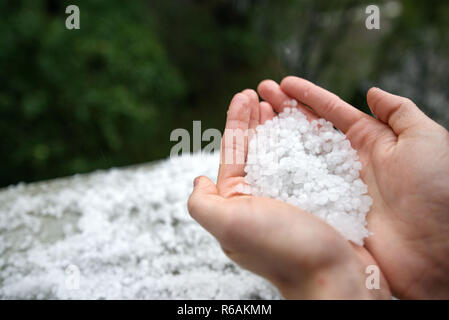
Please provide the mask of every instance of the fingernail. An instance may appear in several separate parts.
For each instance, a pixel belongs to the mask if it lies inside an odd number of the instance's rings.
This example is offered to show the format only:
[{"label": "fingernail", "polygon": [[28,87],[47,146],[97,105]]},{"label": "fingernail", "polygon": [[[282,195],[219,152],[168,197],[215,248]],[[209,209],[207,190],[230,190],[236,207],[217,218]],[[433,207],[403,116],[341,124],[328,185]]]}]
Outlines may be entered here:
[{"label": "fingernail", "polygon": [[198,184],[200,177],[199,176],[195,178],[193,182],[194,187],[196,187],[197,183]]}]

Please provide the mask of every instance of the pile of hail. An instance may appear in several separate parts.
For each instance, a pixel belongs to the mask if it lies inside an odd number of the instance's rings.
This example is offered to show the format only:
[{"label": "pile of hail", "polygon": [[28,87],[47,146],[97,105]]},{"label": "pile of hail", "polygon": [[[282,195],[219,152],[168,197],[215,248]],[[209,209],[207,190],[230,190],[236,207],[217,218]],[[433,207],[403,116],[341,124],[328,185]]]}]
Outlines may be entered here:
[{"label": "pile of hail", "polygon": [[325,220],[346,238],[359,245],[363,245],[363,239],[370,234],[366,227],[366,216],[372,204],[372,198],[367,194],[368,188],[359,176],[362,165],[355,150],[351,146],[345,135],[334,128],[332,123],[323,119],[308,121],[305,115],[296,108],[285,108],[283,112],[274,118],[257,127],[249,142],[247,160],[245,168],[246,175],[244,179],[247,185],[240,184],[236,187],[238,192],[277,199],[290,203]]}]

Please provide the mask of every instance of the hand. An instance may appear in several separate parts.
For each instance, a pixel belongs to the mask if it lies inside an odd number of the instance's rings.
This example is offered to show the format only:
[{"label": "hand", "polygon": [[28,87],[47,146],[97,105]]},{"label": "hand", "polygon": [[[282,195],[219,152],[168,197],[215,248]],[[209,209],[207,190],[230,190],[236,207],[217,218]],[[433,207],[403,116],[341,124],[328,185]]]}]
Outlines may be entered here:
[{"label": "hand", "polygon": [[226,152],[232,152],[236,158],[245,158],[247,151],[247,138],[233,142],[233,137],[226,134],[237,129],[246,131],[271,118],[275,115],[271,105],[265,102],[259,103],[257,94],[251,90],[246,90],[234,96],[228,111],[225,133],[222,143],[222,160],[220,166],[217,185],[205,177],[195,178],[195,186],[188,202],[189,211],[194,219],[217,238],[226,254],[239,265],[266,278],[276,285],[285,298],[352,298],[356,299],[375,298],[391,298],[386,281],[381,276],[381,290],[368,290],[365,285],[366,278],[365,267],[376,263],[363,248],[352,245],[324,221],[289,204],[272,199],[243,195],[236,192],[234,187],[243,182],[245,164],[234,161],[230,164],[224,162]]},{"label": "hand", "polygon": [[376,118],[369,116],[343,101],[335,95],[303,79],[295,77],[287,77],[278,86],[274,81],[266,80],[259,85],[259,94],[267,101],[272,104],[276,111],[281,111],[284,100],[295,98],[301,103],[300,108],[306,111],[309,118],[321,117],[330,121],[347,136],[353,147],[357,150],[363,166],[361,177],[368,186],[374,204],[368,216],[368,229],[374,234],[366,240],[365,247],[380,266],[395,296],[402,298],[449,298],[449,132],[430,119],[409,99],[390,94],[377,88],[373,88],[368,91],[367,98],[368,105]]}]

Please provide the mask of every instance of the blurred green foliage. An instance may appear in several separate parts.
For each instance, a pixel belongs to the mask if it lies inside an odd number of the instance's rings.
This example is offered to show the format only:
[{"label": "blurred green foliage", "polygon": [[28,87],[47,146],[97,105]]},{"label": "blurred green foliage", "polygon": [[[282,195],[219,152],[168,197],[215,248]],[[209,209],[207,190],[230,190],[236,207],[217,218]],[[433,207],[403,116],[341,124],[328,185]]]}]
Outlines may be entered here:
[{"label": "blurred green foliage", "polygon": [[[366,111],[364,96],[370,86],[377,85],[414,99],[430,114],[445,124],[449,123],[445,104],[448,100],[448,54],[449,5],[447,1],[378,1],[382,16],[380,30],[367,30],[364,23],[367,1],[345,0],[324,1],[266,0],[136,0],[130,1],[106,0],[65,1],[61,0],[0,0],[0,125],[2,165],[0,169],[0,186],[23,181],[34,181],[98,169],[144,162],[167,157],[172,144],[168,136],[174,128],[183,127],[191,130],[193,120],[202,119],[203,130],[209,127],[222,128],[228,103],[234,93],[248,87],[255,88],[260,80],[268,77],[279,81],[287,74],[297,74],[320,84]],[[65,29],[65,7],[71,4],[79,5],[81,13],[81,30]]]},{"label": "blurred green foliage", "polygon": [[146,7],[142,1],[121,1],[109,6],[110,1],[82,1],[81,8],[81,29],[69,31],[65,27],[65,8],[71,2],[38,0],[40,1],[1,1],[0,34],[0,109],[1,119],[0,130],[2,137],[1,152],[3,160],[0,177],[2,184],[23,180],[33,180],[88,171],[96,168],[140,162],[164,156],[167,150],[159,141],[167,140],[160,126],[174,117],[175,106],[185,94],[185,85],[177,71],[170,62],[157,36],[151,29]]}]

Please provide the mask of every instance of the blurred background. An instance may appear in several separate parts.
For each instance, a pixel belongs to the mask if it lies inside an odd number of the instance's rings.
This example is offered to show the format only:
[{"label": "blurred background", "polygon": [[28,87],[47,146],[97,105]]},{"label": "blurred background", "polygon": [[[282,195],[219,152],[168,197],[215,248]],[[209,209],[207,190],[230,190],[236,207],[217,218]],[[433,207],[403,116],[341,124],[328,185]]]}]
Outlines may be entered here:
[{"label": "blurred background", "polygon": [[[192,120],[202,120],[202,129],[215,128],[222,130],[228,104],[233,94],[245,88],[256,88],[259,81],[269,77],[277,81],[290,74],[299,75],[327,88],[366,112],[365,93],[373,85],[413,99],[428,115],[449,128],[449,1],[395,1],[315,0],[305,1],[283,0],[127,0],[0,0],[0,127],[1,145],[0,188],[23,181],[28,182],[87,172],[98,169],[142,163],[167,157],[174,143],[169,140],[170,132],[176,128],[185,128],[192,132]],[[70,3],[80,7],[81,30],[65,29],[65,9]],[[380,7],[380,30],[367,30],[365,26],[366,8],[371,3]]]}]

